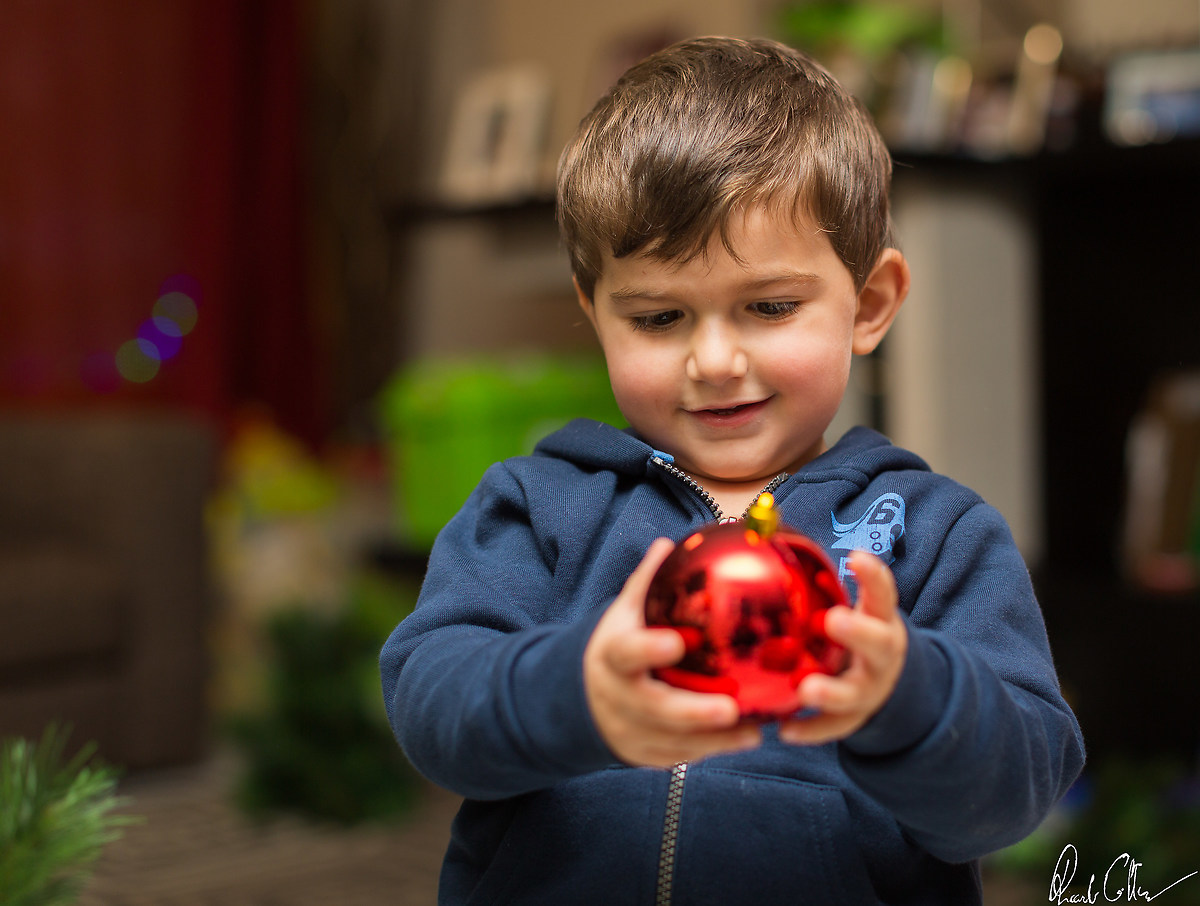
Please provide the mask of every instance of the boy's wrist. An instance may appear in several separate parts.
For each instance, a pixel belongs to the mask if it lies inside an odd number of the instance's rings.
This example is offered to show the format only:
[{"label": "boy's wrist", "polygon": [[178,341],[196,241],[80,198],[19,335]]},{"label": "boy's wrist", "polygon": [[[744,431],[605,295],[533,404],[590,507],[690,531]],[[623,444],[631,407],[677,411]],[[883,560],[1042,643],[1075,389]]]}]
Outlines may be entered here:
[{"label": "boy's wrist", "polygon": [[932,731],[945,712],[950,692],[950,667],[948,659],[929,631],[912,628],[906,621],[908,640],[905,662],[895,687],[880,709],[858,730],[844,740],[843,744],[854,754],[868,757],[886,755],[906,750],[917,744]]}]

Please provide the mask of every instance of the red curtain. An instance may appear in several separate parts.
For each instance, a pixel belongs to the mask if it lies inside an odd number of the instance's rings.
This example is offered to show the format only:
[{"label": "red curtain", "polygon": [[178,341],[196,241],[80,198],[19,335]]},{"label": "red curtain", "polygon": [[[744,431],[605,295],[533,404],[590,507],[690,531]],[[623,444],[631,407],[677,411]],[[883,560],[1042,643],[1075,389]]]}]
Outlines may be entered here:
[{"label": "red curtain", "polygon": [[37,406],[164,405],[195,408],[224,419],[246,403],[263,404],[287,429],[314,441],[328,429],[327,359],[305,273],[305,210],[303,152],[303,5],[285,0],[6,0],[0,4],[0,404]]}]

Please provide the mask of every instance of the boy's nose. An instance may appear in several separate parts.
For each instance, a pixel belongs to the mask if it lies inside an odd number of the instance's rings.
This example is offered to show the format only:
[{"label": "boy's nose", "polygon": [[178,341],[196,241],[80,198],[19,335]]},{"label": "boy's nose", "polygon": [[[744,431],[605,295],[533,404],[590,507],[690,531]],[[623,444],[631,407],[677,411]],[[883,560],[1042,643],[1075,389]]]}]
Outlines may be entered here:
[{"label": "boy's nose", "polygon": [[717,325],[703,325],[695,332],[687,360],[686,371],[688,378],[693,381],[719,385],[733,379],[745,376],[748,370],[748,357],[743,349],[736,331]]}]

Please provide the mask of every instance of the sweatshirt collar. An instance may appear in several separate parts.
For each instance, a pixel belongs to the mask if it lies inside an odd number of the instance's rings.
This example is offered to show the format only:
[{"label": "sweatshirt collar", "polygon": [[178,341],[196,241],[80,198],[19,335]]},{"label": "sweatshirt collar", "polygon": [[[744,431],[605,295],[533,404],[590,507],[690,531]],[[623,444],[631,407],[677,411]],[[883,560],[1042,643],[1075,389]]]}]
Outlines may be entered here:
[{"label": "sweatshirt collar", "polygon": [[[662,454],[643,441],[630,428],[620,429],[603,422],[579,418],[543,439],[533,453],[565,458],[581,466],[611,470],[635,476],[645,475],[654,456]],[[928,467],[919,457],[892,445],[888,439],[874,430],[860,426],[851,428],[831,447],[798,470],[792,478],[801,481],[824,480],[832,473],[849,471],[870,476],[893,469],[913,469],[927,471]]]}]

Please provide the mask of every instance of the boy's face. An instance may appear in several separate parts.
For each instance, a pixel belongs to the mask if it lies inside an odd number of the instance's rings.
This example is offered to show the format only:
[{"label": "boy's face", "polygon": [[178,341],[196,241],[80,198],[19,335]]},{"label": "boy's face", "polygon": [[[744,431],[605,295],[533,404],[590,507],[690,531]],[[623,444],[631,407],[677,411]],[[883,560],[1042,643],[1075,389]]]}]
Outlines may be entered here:
[{"label": "boy's face", "polygon": [[880,261],[898,259],[904,282],[884,323],[879,323],[875,294],[880,280],[874,271],[864,290],[865,312],[849,272],[822,231],[754,209],[730,222],[732,244],[741,261],[731,256],[717,236],[710,241],[707,254],[682,264],[636,255],[619,259],[607,256],[591,301],[580,292],[580,303],[593,324],[605,355],[616,401],[632,427],[649,445],[674,455],[677,466],[711,487],[768,481],[780,471],[794,471],[824,450],[824,433],[839,406],[847,384],[852,353],[870,351],[883,336],[907,287],[907,268],[892,249]]}]

